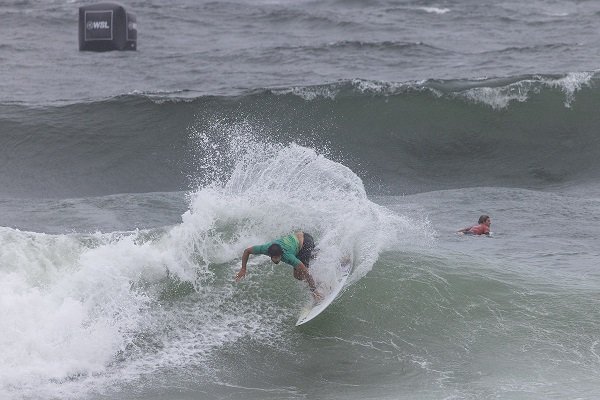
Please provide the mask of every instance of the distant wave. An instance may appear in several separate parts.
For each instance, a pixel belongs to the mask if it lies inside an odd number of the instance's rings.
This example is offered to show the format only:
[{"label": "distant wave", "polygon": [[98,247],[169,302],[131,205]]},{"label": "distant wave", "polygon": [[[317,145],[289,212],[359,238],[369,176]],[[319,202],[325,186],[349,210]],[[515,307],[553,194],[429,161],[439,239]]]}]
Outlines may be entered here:
[{"label": "distant wave", "polygon": [[432,54],[443,54],[454,53],[454,51],[441,48],[422,42],[392,41],[370,41],[348,40],[342,40],[333,42],[315,44],[299,46],[280,46],[270,49],[265,53],[267,56],[272,54],[276,56],[288,52],[311,53],[323,53],[332,54],[331,52],[338,52],[333,54],[344,53],[352,53],[356,51],[368,51],[370,55],[375,52],[380,53],[382,57],[389,57],[392,53],[405,54],[423,53]]},{"label": "distant wave", "polygon": [[532,46],[511,46],[496,50],[491,50],[480,53],[480,54],[507,53],[521,53],[542,52],[552,50],[562,49],[566,51],[571,49],[575,46],[579,46],[579,43],[547,43],[549,44],[544,44]]},{"label": "distant wave", "polygon": [[386,41],[380,42],[358,41],[349,40],[340,41],[331,43],[326,47],[335,48],[343,48],[348,47],[356,49],[357,48],[370,48],[386,50],[393,49],[400,49],[420,47],[427,47],[432,49],[441,50],[431,45],[421,42]]},{"label": "distant wave", "polygon": [[[360,175],[371,192],[408,193],[434,189],[482,185],[537,187],[568,184],[577,178],[597,181],[600,122],[595,118],[600,101],[597,73],[580,72],[563,75],[534,75],[474,80],[430,80],[418,82],[383,82],[355,79],[314,86],[254,89],[238,96],[199,96],[193,91],[161,92],[138,92],[104,100],[51,107],[32,107],[16,104],[1,104],[0,155],[4,161],[0,181],[4,194],[12,196],[80,196],[119,193],[186,190],[205,180],[203,167],[209,162],[208,149],[218,145],[220,139],[246,130],[268,142],[281,143],[294,142],[327,152]],[[231,163],[222,161],[222,171],[226,174]],[[198,131],[206,137],[198,142]]]},{"label": "distant wave", "polygon": [[575,93],[585,87],[591,88],[600,76],[593,72],[574,72],[562,76],[556,75],[533,75],[503,78],[495,78],[475,80],[431,80],[416,82],[381,82],[357,79],[350,81],[343,81],[333,84],[319,86],[286,88],[272,91],[277,94],[296,94],[307,100],[312,100],[324,93],[328,94],[323,97],[335,98],[338,94],[346,95],[350,92],[377,95],[392,96],[406,94],[412,92],[429,92],[435,96],[458,99],[465,99],[475,102],[486,104],[496,109],[506,108],[512,101],[525,101],[535,94],[556,89],[561,90],[565,96],[564,106],[569,107],[574,99]]}]

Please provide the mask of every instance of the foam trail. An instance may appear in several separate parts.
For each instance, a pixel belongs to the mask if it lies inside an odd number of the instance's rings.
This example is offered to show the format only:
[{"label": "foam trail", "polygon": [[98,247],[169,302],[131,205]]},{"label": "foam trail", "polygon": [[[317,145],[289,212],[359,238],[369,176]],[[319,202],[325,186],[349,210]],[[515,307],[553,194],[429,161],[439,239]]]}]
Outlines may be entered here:
[{"label": "foam trail", "polygon": [[35,391],[36,387],[48,381],[60,381],[102,372],[116,351],[124,347],[130,339],[129,332],[139,319],[139,312],[146,302],[146,295],[130,290],[128,273],[133,271],[119,269],[117,265],[96,257],[98,250],[88,248],[75,238],[67,236],[54,237],[41,234],[25,233],[2,228],[3,243],[10,244],[2,248],[0,256],[4,260],[0,273],[1,297],[0,306],[6,330],[1,336],[0,344],[3,367],[0,371],[0,382],[3,389],[18,388],[24,392]]},{"label": "foam trail", "polygon": [[154,294],[138,283],[156,283],[165,278],[167,271],[181,279],[194,281],[198,268],[189,261],[189,242],[173,242],[169,234],[157,239],[145,232],[98,234],[92,236],[62,235],[55,236],[17,231],[9,228],[1,228],[3,246],[0,255],[3,262],[0,271],[0,312],[3,316],[5,330],[0,337],[0,388],[10,394],[13,389],[36,396],[38,388],[50,384],[48,395],[65,395],[62,384],[75,380],[88,380],[106,372],[116,355],[132,345],[140,328],[145,325],[149,306],[155,301]]}]

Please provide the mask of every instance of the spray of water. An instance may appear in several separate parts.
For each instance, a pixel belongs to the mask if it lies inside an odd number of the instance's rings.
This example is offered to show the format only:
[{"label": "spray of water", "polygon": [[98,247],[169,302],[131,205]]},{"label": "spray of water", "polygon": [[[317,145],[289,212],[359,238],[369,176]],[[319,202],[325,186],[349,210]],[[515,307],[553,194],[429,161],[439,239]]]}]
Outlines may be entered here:
[{"label": "spray of water", "polygon": [[[317,281],[333,280],[340,258],[350,254],[354,261],[349,285],[357,281],[372,269],[381,252],[430,238],[427,224],[396,214],[368,199],[362,181],[343,164],[332,161],[313,149],[294,144],[277,144],[258,139],[250,125],[242,124],[233,127],[217,141],[211,143],[209,134],[194,132],[196,142],[203,147],[205,156],[198,188],[189,194],[190,206],[178,225],[157,230],[90,235],[50,235],[22,232],[7,228],[0,228],[0,313],[3,317],[0,339],[0,393],[10,397],[76,396],[88,390],[98,390],[109,383],[152,373],[157,368],[181,367],[189,363],[197,363],[213,351],[248,334],[276,340],[281,329],[273,329],[296,312],[285,303],[260,305],[248,298],[248,290],[234,284],[232,278],[244,248],[299,230],[310,232],[316,239],[320,254],[311,271]],[[180,284],[192,288],[171,299],[165,287]],[[274,280],[253,281],[250,277],[250,285],[272,284]],[[269,274],[265,270],[253,269],[250,274]],[[269,263],[256,256],[254,263]]]}]

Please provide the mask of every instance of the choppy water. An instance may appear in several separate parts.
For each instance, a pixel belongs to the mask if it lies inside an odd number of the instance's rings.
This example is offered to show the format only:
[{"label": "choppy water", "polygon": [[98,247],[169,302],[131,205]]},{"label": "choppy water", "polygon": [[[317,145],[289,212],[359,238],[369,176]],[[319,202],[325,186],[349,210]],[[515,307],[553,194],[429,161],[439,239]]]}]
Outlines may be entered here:
[{"label": "choppy water", "polygon": [[[285,2],[267,1],[195,2],[130,1],[123,4],[138,17],[139,51],[123,53],[78,53],[76,39],[77,7],[88,2],[49,0],[41,2],[11,0],[0,5],[0,160],[0,397],[14,399],[185,399],[189,398],[312,399],[484,399],[597,398],[600,392],[598,229],[600,202],[599,78],[595,71],[599,5],[593,2],[488,2],[370,1]],[[246,281],[233,283],[243,249],[297,229],[313,233],[323,251],[311,269],[317,280],[327,281],[338,258],[352,252],[355,265],[344,294],[323,315],[299,329],[293,325],[308,293],[287,268],[253,256]],[[453,232],[491,214],[493,235],[489,238],[461,237]]]}]

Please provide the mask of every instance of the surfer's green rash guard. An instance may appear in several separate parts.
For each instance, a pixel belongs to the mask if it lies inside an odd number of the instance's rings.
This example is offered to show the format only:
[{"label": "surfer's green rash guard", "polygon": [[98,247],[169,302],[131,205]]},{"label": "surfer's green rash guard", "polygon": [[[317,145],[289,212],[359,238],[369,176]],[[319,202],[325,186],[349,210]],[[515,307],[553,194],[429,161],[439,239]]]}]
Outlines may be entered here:
[{"label": "surfer's green rash guard", "polygon": [[252,254],[257,254],[268,255],[268,248],[273,244],[277,244],[281,247],[283,252],[282,257],[282,261],[296,268],[301,262],[296,256],[300,250],[300,245],[295,233],[287,236],[277,239],[271,242],[256,246],[252,246]]}]

